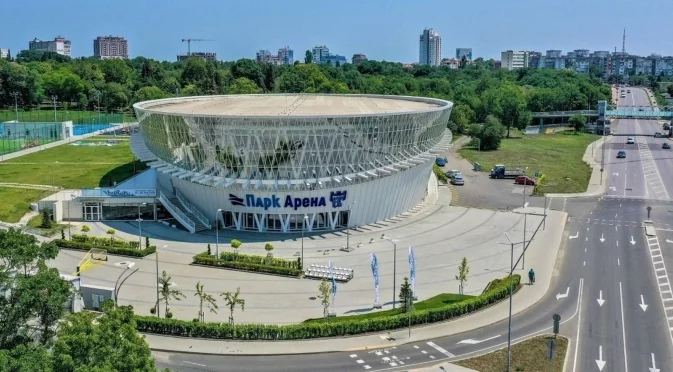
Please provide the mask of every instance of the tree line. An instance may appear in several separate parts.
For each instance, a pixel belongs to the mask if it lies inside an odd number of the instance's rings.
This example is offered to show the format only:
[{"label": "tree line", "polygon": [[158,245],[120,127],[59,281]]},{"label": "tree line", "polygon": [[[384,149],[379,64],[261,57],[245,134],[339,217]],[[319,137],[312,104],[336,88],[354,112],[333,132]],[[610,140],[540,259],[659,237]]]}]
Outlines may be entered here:
[{"label": "tree line", "polygon": [[53,52],[20,51],[14,60],[0,60],[0,107],[11,108],[16,104],[22,108],[37,107],[55,100],[61,107],[71,109],[92,109],[99,107],[108,111],[129,110],[132,104],[144,100],[178,96],[225,94],[282,93],[353,93],[422,96],[451,100],[455,104],[450,124],[457,134],[466,132],[470,123],[484,123],[489,115],[496,116],[506,128],[525,126],[530,123],[530,112],[593,109],[599,99],[610,99],[610,89],[599,79],[589,75],[582,75],[570,70],[526,69],[511,71],[496,68],[493,60],[476,59],[472,64],[463,63],[457,70],[448,67],[414,66],[407,68],[401,63],[368,60],[357,65],[349,64],[334,66],[327,64],[316,65],[311,62],[307,53],[306,63],[287,66],[280,66],[243,59],[233,62],[207,61],[196,58],[178,62],[159,61],[141,57],[128,60],[100,60],[93,58],[69,58]]}]

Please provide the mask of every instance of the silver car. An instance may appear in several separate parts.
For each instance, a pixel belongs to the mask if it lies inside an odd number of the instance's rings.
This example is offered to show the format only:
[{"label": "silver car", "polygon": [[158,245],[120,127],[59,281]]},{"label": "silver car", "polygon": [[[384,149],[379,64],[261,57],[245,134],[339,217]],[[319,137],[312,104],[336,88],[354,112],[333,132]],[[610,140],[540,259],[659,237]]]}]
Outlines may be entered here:
[{"label": "silver car", "polygon": [[629,144],[635,144],[635,139],[632,137],[628,137],[626,143]]}]

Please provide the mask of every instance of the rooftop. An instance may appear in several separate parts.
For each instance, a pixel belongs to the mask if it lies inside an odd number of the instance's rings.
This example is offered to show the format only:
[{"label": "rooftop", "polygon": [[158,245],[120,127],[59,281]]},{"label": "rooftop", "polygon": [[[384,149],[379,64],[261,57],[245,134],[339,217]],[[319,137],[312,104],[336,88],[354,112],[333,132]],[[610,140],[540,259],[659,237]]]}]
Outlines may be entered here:
[{"label": "rooftop", "polygon": [[350,95],[325,95],[289,94],[287,95],[239,95],[184,98],[151,101],[138,104],[142,108],[149,109],[156,112],[185,114],[235,116],[320,116],[363,115],[425,111],[432,111],[446,105],[445,101],[425,99],[412,97],[396,97],[386,98],[382,96]]}]

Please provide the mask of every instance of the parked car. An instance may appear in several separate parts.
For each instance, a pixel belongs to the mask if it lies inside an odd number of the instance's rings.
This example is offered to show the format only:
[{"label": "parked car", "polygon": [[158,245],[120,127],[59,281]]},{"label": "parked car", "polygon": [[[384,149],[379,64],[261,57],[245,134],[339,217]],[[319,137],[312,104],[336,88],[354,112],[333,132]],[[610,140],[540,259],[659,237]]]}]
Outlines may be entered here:
[{"label": "parked car", "polygon": [[449,178],[454,178],[452,177],[456,174],[458,174],[462,173],[458,170],[451,170],[445,173],[445,175]]},{"label": "parked car", "polygon": [[626,143],[629,144],[635,144],[635,139],[632,137],[628,137]]},{"label": "parked car", "polygon": [[617,154],[617,158],[626,158],[626,151],[619,151]]},{"label": "parked car", "polygon": [[663,137],[661,132],[655,132],[654,137],[656,138]]},{"label": "parked car", "polygon": [[515,184],[528,185],[536,186],[536,180],[533,178],[529,176],[523,175],[519,175],[515,180]]},{"label": "parked car", "polygon": [[667,142],[666,142],[662,144],[662,149],[671,149],[671,147],[669,143]]},{"label": "parked car", "polygon": [[666,130],[670,130],[670,124],[666,123],[664,124],[663,125],[663,129]]},{"label": "parked car", "polygon": [[627,93],[631,93],[631,90],[627,90]]},{"label": "parked car", "polygon": [[436,164],[441,167],[445,166],[447,162],[447,158],[445,157],[440,157],[436,158]]},{"label": "parked car", "polygon": [[451,184],[456,185],[464,185],[464,180],[462,174],[457,174],[450,180]]}]

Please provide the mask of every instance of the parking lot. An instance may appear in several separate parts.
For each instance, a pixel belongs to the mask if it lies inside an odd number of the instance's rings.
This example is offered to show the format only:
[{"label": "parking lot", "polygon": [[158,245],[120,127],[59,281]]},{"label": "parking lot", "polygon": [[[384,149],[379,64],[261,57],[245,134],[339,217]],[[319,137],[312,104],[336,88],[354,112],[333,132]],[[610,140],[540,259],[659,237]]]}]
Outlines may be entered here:
[{"label": "parking lot", "polygon": [[531,206],[540,207],[544,207],[544,197],[531,197],[533,186],[516,185],[512,179],[490,179],[487,171],[475,172],[470,162],[464,159],[460,158],[456,152],[452,152],[446,155],[447,163],[443,168],[445,172],[452,170],[459,170],[463,175],[465,185],[459,186],[448,185],[453,188],[458,196],[455,200],[455,204],[460,206],[482,208],[501,210],[510,210],[514,208],[521,207],[524,203],[524,192],[526,192],[526,202]]}]

